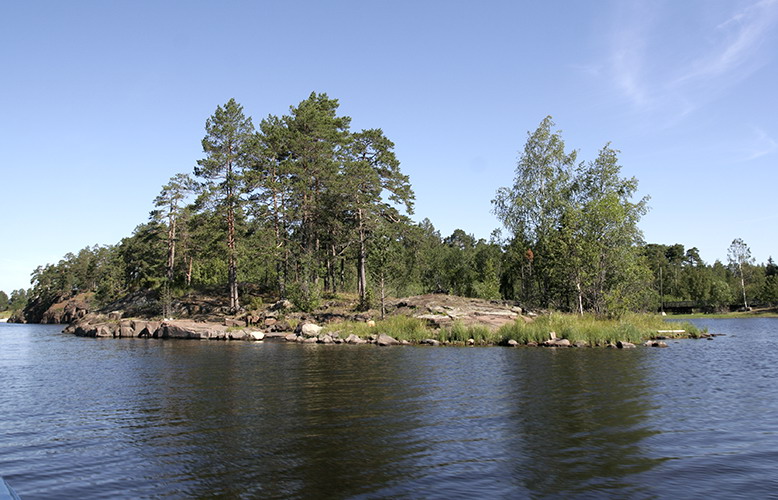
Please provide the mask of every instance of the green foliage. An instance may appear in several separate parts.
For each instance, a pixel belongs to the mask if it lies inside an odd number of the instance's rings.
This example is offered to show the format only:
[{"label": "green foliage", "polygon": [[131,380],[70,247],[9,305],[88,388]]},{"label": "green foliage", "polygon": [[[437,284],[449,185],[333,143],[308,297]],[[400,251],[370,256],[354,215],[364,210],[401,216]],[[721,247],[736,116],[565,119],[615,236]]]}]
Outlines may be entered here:
[{"label": "green foliage", "polygon": [[[257,129],[233,98],[207,118],[202,146],[204,155],[193,170],[196,181],[181,173],[170,178],[154,201],[150,220],[114,246],[89,247],[33,271],[31,289],[0,296],[0,308],[21,308],[34,301],[37,309],[81,292],[93,292],[99,305],[105,305],[132,291],[153,290],[169,305],[173,297],[201,287],[228,290],[233,310],[239,309],[238,290],[288,297],[302,310],[312,311],[324,295],[357,294],[363,307],[385,307],[386,297],[441,292],[470,297],[518,300],[523,307],[601,313],[617,318],[634,311],[655,311],[663,300],[694,300],[706,309],[725,309],[740,298],[778,303],[778,266],[770,259],[766,265],[755,265],[743,240],[734,240],[728,267],[718,261],[706,266],[696,248],[685,249],[682,245],[644,245],[637,224],[645,212],[647,199],[632,200],[637,191],[637,179],[622,177],[617,151],[606,144],[593,161],[580,162],[576,150],[568,151],[550,116],[529,134],[520,155],[513,184],[497,191],[493,209],[509,233],[505,239],[497,230],[487,242],[458,228],[444,238],[427,218],[415,225],[407,216],[413,211],[414,193],[396,155],[394,144],[379,127],[351,131],[351,117],[339,115],[339,101],[315,91],[282,116],[267,116]],[[492,338],[491,334],[457,325],[438,333],[445,339]]]},{"label": "green foliage", "polygon": [[321,290],[319,286],[314,283],[292,283],[288,289],[288,297],[298,310],[305,312],[310,312],[319,307],[321,299]]},{"label": "green foliage", "polygon": [[606,145],[594,161],[578,164],[575,150],[567,154],[560,132],[552,130],[554,122],[547,116],[535,132],[530,134],[518,163],[513,187],[499,189],[493,202],[495,214],[513,235],[508,254],[513,260],[505,265],[512,275],[501,281],[501,291],[516,294],[526,305],[601,313],[623,309],[648,308],[651,301],[642,291],[649,276],[639,254],[642,236],[636,225],[646,210],[647,197],[635,202],[630,201],[637,190],[637,179],[620,177],[617,151]]},{"label": "green foliage", "polygon": [[686,334],[661,333],[665,336],[674,336],[687,335],[695,338],[701,331],[690,323],[667,322],[659,315],[637,314],[631,313],[616,319],[603,319],[590,314],[584,315],[556,314],[540,317],[529,323],[520,320],[504,326],[498,331],[498,335],[505,341],[512,339],[522,343],[535,342],[540,343],[549,339],[550,332],[556,333],[557,337],[572,341],[584,341],[591,346],[602,346],[619,341],[638,343],[656,337],[659,330],[685,330]]},{"label": "green foliage", "polygon": [[248,303],[248,309],[254,311],[259,310],[263,307],[264,303],[262,297],[258,296],[253,296],[255,297],[251,297],[250,301]]},{"label": "green foliage", "polygon": [[0,312],[9,310],[9,297],[4,291],[0,290]]}]

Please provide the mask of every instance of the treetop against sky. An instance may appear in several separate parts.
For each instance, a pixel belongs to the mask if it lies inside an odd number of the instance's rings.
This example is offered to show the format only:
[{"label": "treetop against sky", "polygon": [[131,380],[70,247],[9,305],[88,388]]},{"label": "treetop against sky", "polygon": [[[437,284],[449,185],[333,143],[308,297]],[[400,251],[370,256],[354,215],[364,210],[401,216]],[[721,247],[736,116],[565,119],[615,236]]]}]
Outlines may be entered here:
[{"label": "treetop against sky", "polygon": [[485,239],[500,224],[490,211],[496,188],[510,184],[526,134],[551,114],[569,145],[580,149],[581,158],[593,158],[608,141],[618,151],[624,175],[640,179],[638,196],[651,195],[650,210],[639,224],[647,241],[698,247],[704,261],[723,260],[733,238],[745,240],[759,263],[778,250],[776,197],[778,117],[774,88],[778,88],[778,1],[613,2],[571,2],[518,3],[426,2],[226,2],[5,2],[0,5],[0,43],[6,48],[0,98],[5,124],[0,139],[2,150],[4,236],[0,241],[0,290],[28,287],[31,270],[91,244],[114,244],[146,218],[160,187],[178,172],[190,172],[202,154],[203,123],[216,107],[234,97],[257,122],[269,114],[281,115],[315,90],[338,99],[354,130],[380,128],[396,144],[395,152],[416,193],[415,220],[430,219],[446,235],[458,227]]}]

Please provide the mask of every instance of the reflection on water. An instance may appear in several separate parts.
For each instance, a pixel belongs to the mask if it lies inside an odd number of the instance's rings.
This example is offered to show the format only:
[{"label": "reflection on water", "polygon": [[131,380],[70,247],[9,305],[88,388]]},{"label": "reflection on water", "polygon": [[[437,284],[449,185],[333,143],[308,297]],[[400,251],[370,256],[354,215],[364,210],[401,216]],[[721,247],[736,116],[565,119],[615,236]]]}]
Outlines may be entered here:
[{"label": "reflection on water", "polygon": [[43,325],[0,325],[0,437],[0,471],[25,498],[136,498],[221,496],[230,498],[521,497],[667,497],[754,493],[768,495],[778,489],[772,468],[778,458],[778,390],[775,386],[778,319],[747,323],[713,322],[711,330],[730,334],[712,341],[681,341],[666,349],[611,350],[328,346],[270,343],[163,341],[152,339],[87,339],[58,334],[58,327]]}]

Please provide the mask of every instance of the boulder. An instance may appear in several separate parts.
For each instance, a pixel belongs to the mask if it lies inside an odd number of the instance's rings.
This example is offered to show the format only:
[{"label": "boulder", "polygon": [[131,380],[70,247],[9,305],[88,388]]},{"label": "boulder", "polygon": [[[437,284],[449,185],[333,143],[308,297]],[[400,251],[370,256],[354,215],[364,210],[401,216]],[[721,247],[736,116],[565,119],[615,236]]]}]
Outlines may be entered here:
[{"label": "boulder", "polygon": [[519,345],[518,341],[517,341],[514,339],[510,339],[507,341],[507,345],[510,346],[514,347]]},{"label": "boulder", "polygon": [[367,342],[354,334],[350,334],[344,341],[348,344],[363,344]]},{"label": "boulder", "polygon": [[260,341],[264,339],[266,334],[260,331],[249,331],[251,332],[247,332],[248,340],[256,341]]},{"label": "boulder", "polygon": [[[203,323],[185,320],[169,321],[164,323],[159,329],[161,333],[157,336],[164,338],[193,339],[224,339],[233,337],[227,335],[227,327],[213,323]],[[242,338],[244,331],[234,331],[235,337],[239,333]]]},{"label": "boulder", "polygon": [[301,332],[303,336],[308,337],[317,337],[321,333],[322,327],[312,323],[306,323],[302,324],[300,332]]},{"label": "boulder", "polygon": [[629,342],[619,341],[616,343],[616,347],[620,349],[627,349],[636,348],[635,344]]},{"label": "boulder", "polygon": [[467,342],[467,345],[472,346],[475,344],[475,340],[473,338],[469,338]]},{"label": "boulder", "polygon": [[137,333],[137,337],[158,337],[161,324],[160,322],[150,321],[146,322],[142,321],[134,322],[133,328]]},{"label": "boulder", "polygon": [[293,333],[288,333],[290,334],[285,335],[284,340],[289,342],[293,342],[297,340],[298,336],[297,335]]},{"label": "boulder", "polygon": [[588,347],[588,343],[586,341],[582,340],[577,340],[572,343],[573,348],[574,347],[580,348],[587,347]]},{"label": "boulder", "polygon": [[319,340],[315,337],[306,337],[308,338],[304,338],[303,343],[317,343],[318,341]]},{"label": "boulder", "polygon": [[424,339],[418,343],[426,345],[439,346],[440,344],[440,342],[438,340],[432,339]]},{"label": "boulder", "polygon": [[270,327],[278,323],[278,319],[272,317],[268,317],[264,319],[264,324],[266,327]]},{"label": "boulder", "polygon": [[331,344],[334,342],[332,337],[328,334],[324,334],[319,336],[318,340],[320,343],[327,344]]},{"label": "boulder", "polygon": [[122,337],[132,337],[137,336],[132,326],[132,321],[124,320],[119,323],[119,326],[117,332],[117,336]]},{"label": "boulder", "polygon": [[392,337],[382,333],[377,336],[376,343],[380,346],[388,346],[400,344],[397,340]]},{"label": "boulder", "polygon": [[113,332],[111,326],[107,324],[103,324],[95,327],[95,332],[94,336],[102,338],[113,337]]}]

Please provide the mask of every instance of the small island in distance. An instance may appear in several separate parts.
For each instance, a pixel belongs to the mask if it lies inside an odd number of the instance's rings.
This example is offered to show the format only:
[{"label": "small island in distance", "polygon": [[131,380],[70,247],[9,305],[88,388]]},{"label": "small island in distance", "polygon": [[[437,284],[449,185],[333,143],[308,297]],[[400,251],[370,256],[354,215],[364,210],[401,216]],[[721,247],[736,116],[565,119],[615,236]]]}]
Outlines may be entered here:
[{"label": "small island in distance", "polygon": [[430,221],[412,222],[414,194],[409,178],[403,174],[391,140],[379,128],[351,131],[349,117],[338,115],[338,100],[314,92],[283,116],[267,116],[257,127],[233,98],[206,120],[203,154],[191,174],[177,174],[163,186],[148,220],[116,245],[88,247],[32,272],[33,288],[0,295],[0,305],[11,322],[70,323],[68,331],[84,336],[235,339],[256,340],[273,337],[302,342],[337,343],[587,346],[663,345],[663,338],[711,336],[690,324],[666,323],[659,311],[722,313],[737,309],[775,314],[778,297],[778,264],[756,264],[746,243],[736,238],[728,250],[728,263],[704,264],[696,248],[644,243],[638,223],[648,209],[648,197],[634,201],[638,180],[621,177],[618,152],[606,143],[594,160],[581,161],[576,150],[568,150],[550,115],[529,135],[517,162],[514,184],[497,189],[492,208],[506,231],[495,230],[489,240],[477,239],[460,229],[443,238]]}]

